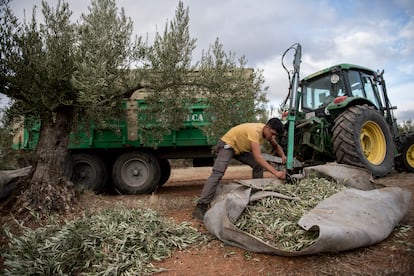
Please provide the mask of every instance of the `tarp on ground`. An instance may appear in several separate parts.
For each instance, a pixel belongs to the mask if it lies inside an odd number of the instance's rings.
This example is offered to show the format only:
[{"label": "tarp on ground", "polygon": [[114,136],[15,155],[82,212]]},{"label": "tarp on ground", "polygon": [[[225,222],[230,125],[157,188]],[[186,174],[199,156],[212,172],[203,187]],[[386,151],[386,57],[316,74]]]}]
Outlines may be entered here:
[{"label": "tarp on ground", "polygon": [[[373,184],[372,180],[364,171],[357,168],[346,167],[346,173],[338,170],[338,177],[331,168],[321,165],[307,170],[321,174],[328,172],[332,178],[341,179],[350,187],[322,201],[317,206],[301,217],[298,223],[304,230],[319,230],[319,236],[312,245],[299,251],[287,251],[279,249],[252,235],[237,228],[234,224],[250,202],[269,196],[281,196],[280,194],[262,189],[278,180],[272,179],[256,179],[241,181],[224,185],[220,185],[211,207],[207,212],[204,218],[204,223],[208,231],[224,242],[250,251],[285,256],[297,256],[328,252],[338,252],[371,245],[379,242],[387,238],[396,226],[408,212],[411,200],[411,192],[405,189],[397,187],[387,187],[369,190],[368,187]],[[355,186],[363,189],[352,188]],[[353,179],[345,179],[350,176]]]}]

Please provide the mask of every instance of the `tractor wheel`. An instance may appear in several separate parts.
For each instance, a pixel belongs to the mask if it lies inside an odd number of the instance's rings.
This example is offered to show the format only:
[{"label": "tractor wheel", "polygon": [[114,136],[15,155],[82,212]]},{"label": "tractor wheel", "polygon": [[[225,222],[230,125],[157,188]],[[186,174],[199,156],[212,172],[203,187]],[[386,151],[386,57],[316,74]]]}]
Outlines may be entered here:
[{"label": "tractor wheel", "polygon": [[395,165],[395,169],[400,172],[404,171],[404,170],[408,172],[414,172],[414,132],[410,132],[401,135],[397,144],[397,147],[398,151],[401,155],[397,158],[396,159]]},{"label": "tractor wheel", "polygon": [[106,184],[108,177],[107,169],[103,161],[98,156],[91,154],[86,154],[81,153],[72,155],[73,167],[73,182],[78,185],[90,190],[97,192],[101,191]]},{"label": "tractor wheel", "polygon": [[168,159],[158,159],[159,162],[161,173],[160,179],[158,183],[158,186],[161,186],[165,184],[168,180],[171,174],[171,167],[169,162]]},{"label": "tractor wheel", "polygon": [[342,163],[360,167],[364,167],[371,172],[374,177],[379,177],[387,175],[392,169],[394,157],[393,146],[393,140],[389,129],[383,117],[374,107],[366,105],[358,105],[350,107],[335,119],[335,124],[333,128],[333,148],[338,163]]},{"label": "tractor wheel", "polygon": [[129,152],[122,155],[115,161],[112,173],[114,186],[121,194],[140,194],[153,192],[158,185],[160,178],[160,166],[158,160],[153,155],[140,152]]}]

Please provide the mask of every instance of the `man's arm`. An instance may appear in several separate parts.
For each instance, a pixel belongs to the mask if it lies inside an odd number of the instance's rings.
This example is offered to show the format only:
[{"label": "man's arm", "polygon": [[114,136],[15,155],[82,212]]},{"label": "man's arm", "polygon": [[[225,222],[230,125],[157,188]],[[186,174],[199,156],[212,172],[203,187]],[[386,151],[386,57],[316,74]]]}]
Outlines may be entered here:
[{"label": "man's arm", "polygon": [[269,141],[276,153],[282,158],[282,162],[286,164],[287,158],[284,152],[282,147],[277,143],[275,135],[274,137],[273,135]]},{"label": "man's arm", "polygon": [[251,142],[252,153],[254,158],[256,162],[264,168],[271,173],[276,177],[281,179],[285,179],[287,177],[286,176],[285,172],[281,171],[278,171],[272,166],[262,157],[261,153],[260,144],[253,142]]}]

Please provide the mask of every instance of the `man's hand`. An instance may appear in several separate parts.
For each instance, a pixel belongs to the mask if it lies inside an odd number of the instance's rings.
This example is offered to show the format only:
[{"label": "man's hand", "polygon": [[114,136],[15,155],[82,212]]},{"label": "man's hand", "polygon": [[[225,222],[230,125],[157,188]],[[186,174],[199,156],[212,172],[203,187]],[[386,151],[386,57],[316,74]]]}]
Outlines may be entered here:
[{"label": "man's hand", "polygon": [[276,171],[278,172],[274,175],[278,178],[284,180],[286,179],[286,172],[284,171]]}]

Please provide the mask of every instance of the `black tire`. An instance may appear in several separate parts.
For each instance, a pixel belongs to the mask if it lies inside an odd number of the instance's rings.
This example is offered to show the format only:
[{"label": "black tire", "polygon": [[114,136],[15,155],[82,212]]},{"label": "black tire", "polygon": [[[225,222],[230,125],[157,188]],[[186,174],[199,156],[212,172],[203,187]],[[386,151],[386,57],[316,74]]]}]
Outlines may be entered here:
[{"label": "black tire", "polygon": [[165,184],[168,180],[171,174],[171,167],[169,162],[168,159],[159,159],[160,171],[160,179],[158,183],[158,186],[161,186]]},{"label": "black tire", "polygon": [[398,140],[397,145],[397,149],[399,154],[401,155],[397,157],[395,161],[395,169],[400,172],[404,171],[409,172],[414,172],[414,132],[409,132],[401,135]]},{"label": "black tire", "polygon": [[160,166],[157,159],[153,155],[140,152],[129,152],[118,157],[114,164],[112,172],[113,183],[118,192],[125,194],[140,194],[153,192],[158,185],[160,178]]},{"label": "black tire", "polygon": [[371,172],[374,177],[379,177],[387,175],[391,171],[394,161],[393,140],[389,129],[383,117],[374,107],[366,105],[357,105],[349,108],[336,118],[333,130],[333,149],[337,159],[336,162],[360,167],[364,167]]},{"label": "black tire", "polygon": [[97,192],[101,191],[106,184],[108,179],[108,174],[106,166],[102,159],[95,155],[91,154],[86,154],[81,153],[72,155],[73,165],[73,182],[77,185],[79,185],[87,189]]}]

